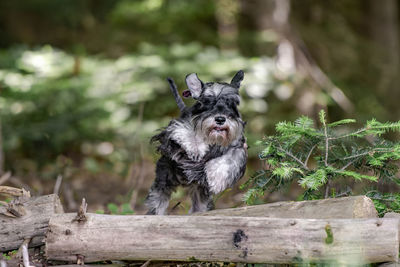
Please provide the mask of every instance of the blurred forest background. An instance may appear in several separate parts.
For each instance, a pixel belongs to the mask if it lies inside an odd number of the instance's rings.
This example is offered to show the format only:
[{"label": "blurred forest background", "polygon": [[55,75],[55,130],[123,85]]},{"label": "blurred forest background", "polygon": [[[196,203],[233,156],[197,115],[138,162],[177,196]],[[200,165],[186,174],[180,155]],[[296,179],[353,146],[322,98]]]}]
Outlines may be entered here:
[{"label": "blurred forest background", "polygon": [[[315,119],[320,108],[327,108],[330,121],[352,117],[362,123],[373,117],[381,121],[400,120],[399,58],[399,0],[304,0],[300,1],[280,0],[108,0],[0,0],[0,184],[27,188],[35,195],[59,192],[66,210],[76,210],[83,196],[87,199],[90,209],[116,213],[144,213],[143,200],[154,178],[154,164],[158,156],[149,142],[150,137],[179,113],[165,79],[169,76],[174,78],[180,90],[185,90],[184,76],[195,71],[203,81],[229,81],[237,70],[244,69],[245,77],[241,91],[242,97],[241,112],[247,123],[246,134],[250,148],[248,168],[242,183],[256,170],[261,167],[255,142],[265,135],[273,134],[275,122],[293,120],[303,114]],[[216,207],[229,207],[242,205],[243,192],[236,187],[220,196]],[[264,201],[275,201],[285,199],[296,199],[300,187],[293,186],[286,191],[266,195]],[[183,190],[178,190],[173,196],[171,207],[182,201],[175,212],[184,213],[189,209],[189,204]]]}]

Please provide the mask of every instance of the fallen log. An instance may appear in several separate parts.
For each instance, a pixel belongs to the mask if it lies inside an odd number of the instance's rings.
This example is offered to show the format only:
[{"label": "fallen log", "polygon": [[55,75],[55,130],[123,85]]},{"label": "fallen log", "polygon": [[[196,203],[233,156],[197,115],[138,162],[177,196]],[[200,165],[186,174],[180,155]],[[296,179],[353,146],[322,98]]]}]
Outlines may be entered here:
[{"label": "fallen log", "polygon": [[18,249],[25,240],[31,238],[29,245],[31,247],[43,245],[45,236],[48,228],[48,224],[50,217],[56,213],[63,213],[63,208],[57,195],[47,195],[45,196],[26,198],[21,198],[8,204],[10,206],[1,206],[0,211],[0,252],[4,252],[16,249]]},{"label": "fallen log", "polygon": [[85,263],[106,260],[149,260],[196,261],[215,261],[259,263],[333,262],[342,263],[364,263],[397,261],[399,248],[397,219],[300,219],[249,217],[213,216],[126,216],[93,214],[87,213],[85,221],[75,221],[76,214],[56,214],[50,219],[49,230],[46,240],[46,254],[49,260],[77,261],[77,257],[83,258]]},{"label": "fallen log", "polygon": [[377,212],[371,199],[365,196],[351,196],[353,197],[332,198],[319,200],[305,201],[289,201],[266,204],[236,208],[214,210],[207,212],[192,214],[199,216],[237,216],[281,218],[297,218],[328,219],[332,218],[337,219],[364,218],[377,218],[378,216]]}]

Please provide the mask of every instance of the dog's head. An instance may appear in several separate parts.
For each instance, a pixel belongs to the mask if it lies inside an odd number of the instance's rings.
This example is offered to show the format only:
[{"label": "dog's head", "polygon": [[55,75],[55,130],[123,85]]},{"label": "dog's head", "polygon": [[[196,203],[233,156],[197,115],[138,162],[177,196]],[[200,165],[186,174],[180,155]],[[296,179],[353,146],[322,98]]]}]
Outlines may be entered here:
[{"label": "dog's head", "polygon": [[240,138],[243,133],[244,122],[242,120],[238,108],[240,101],[239,90],[240,84],[244,77],[244,73],[240,70],[233,78],[230,83],[225,83],[211,82],[203,83],[194,72],[186,76],[186,83],[189,89],[183,92],[184,97],[192,96],[197,102],[191,107],[191,119],[198,135],[202,135],[206,143],[224,146],[228,146]]}]

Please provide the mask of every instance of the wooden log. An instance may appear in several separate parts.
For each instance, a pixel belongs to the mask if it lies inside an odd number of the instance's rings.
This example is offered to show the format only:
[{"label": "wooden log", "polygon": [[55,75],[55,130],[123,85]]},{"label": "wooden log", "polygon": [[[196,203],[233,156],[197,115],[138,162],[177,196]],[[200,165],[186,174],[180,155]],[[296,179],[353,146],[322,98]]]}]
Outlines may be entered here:
[{"label": "wooden log", "polygon": [[106,260],[149,260],[196,261],[213,261],[261,263],[327,262],[350,263],[363,263],[397,261],[399,248],[398,235],[398,220],[377,218],[373,219],[301,219],[217,216],[126,216],[93,214],[87,213],[85,222],[73,221],[77,214],[56,214],[50,219],[49,230],[46,240],[46,254],[49,260],[77,261],[77,256],[83,257],[85,263]]},{"label": "wooden log", "polygon": [[389,213],[385,213],[384,218],[393,218],[400,219],[400,213],[394,212],[387,212]]},{"label": "wooden log", "polygon": [[30,197],[30,192],[25,190],[24,188],[18,188],[6,186],[0,186],[0,194],[17,197],[22,196]]},{"label": "wooden log", "polygon": [[322,219],[328,219],[332,218],[337,219],[364,218],[377,218],[378,216],[372,200],[365,196],[351,196],[353,197],[332,198],[320,200],[304,201],[291,201],[281,202],[236,208],[214,210],[207,212],[193,214],[193,215],[206,216],[238,216],[259,217],[282,218],[299,218]]},{"label": "wooden log", "polygon": [[39,246],[44,244],[44,240],[48,227],[49,218],[56,213],[63,213],[63,208],[57,195],[47,195],[44,196],[28,198],[24,198],[15,205],[18,206],[19,214],[21,216],[10,216],[7,212],[5,207],[2,208],[4,212],[0,212],[0,252],[10,251],[19,248],[25,239],[31,238],[30,247]]}]

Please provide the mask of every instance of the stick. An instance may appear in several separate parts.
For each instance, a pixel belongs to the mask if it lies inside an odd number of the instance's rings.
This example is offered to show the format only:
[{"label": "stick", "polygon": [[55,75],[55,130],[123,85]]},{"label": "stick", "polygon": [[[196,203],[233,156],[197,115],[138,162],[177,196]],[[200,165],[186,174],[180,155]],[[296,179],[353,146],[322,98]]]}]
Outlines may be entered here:
[{"label": "stick", "polygon": [[24,267],[33,267],[35,266],[31,266],[29,262],[29,259],[28,246],[25,244],[22,245],[22,249],[23,261]]},{"label": "stick", "polygon": [[54,186],[53,193],[54,194],[58,195],[59,193],[59,192],[61,185],[63,177],[62,175],[58,175],[57,178],[56,182]]}]

